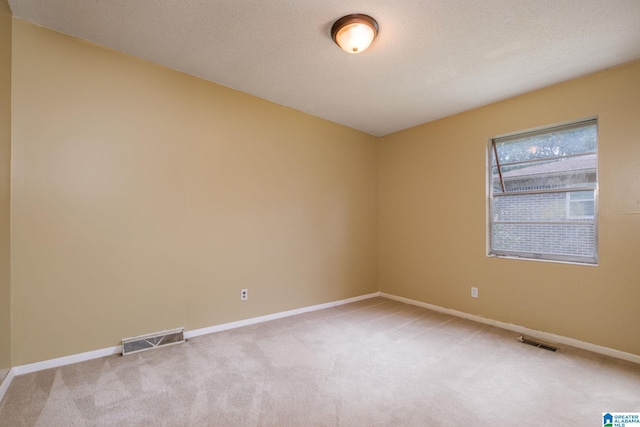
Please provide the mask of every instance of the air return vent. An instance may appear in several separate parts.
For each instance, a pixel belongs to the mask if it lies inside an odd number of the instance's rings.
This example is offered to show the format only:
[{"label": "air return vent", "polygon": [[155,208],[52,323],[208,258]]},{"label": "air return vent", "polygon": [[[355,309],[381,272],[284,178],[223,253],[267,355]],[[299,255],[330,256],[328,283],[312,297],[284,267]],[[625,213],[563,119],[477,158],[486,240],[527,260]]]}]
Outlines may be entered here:
[{"label": "air return vent", "polygon": [[540,348],[548,351],[555,352],[559,349],[558,348],[550,345],[539,342],[526,338],[522,336],[517,337],[517,339],[521,342],[525,344]]},{"label": "air return vent", "polygon": [[125,339],[122,340],[122,355],[124,355],[149,350],[156,348],[180,343],[184,342],[184,328],[177,328],[177,329],[159,332]]}]

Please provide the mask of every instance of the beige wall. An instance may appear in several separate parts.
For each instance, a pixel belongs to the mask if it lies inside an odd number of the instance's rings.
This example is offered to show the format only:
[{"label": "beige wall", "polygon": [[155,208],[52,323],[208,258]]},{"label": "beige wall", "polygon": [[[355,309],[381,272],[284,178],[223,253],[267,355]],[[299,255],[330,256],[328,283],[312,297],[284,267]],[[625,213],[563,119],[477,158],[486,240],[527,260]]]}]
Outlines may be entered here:
[{"label": "beige wall", "polygon": [[[380,291],[561,335],[640,355],[640,342],[637,331],[640,317],[640,61],[632,64],[571,81],[394,134],[380,139],[379,235],[380,243]],[[600,265],[596,267],[486,257],[486,150],[488,138],[496,135],[598,115],[599,119],[599,175],[600,179],[599,248]],[[479,299],[470,298],[470,286],[479,287]]]},{"label": "beige wall", "polygon": [[[13,190],[11,251],[13,366],[116,345],[121,338],[181,326],[193,329],[382,290],[386,292],[639,354],[640,342],[632,337],[639,323],[640,183],[640,63],[631,64],[377,139],[350,129],[13,19],[13,117],[3,114],[0,120],[13,120]],[[600,263],[598,267],[486,258],[486,142],[490,136],[596,115],[600,121]],[[469,286],[480,287],[480,299],[470,299]],[[239,301],[240,288],[249,288],[249,301]],[[0,210],[0,224],[8,224],[7,210]]]},{"label": "beige wall", "polygon": [[0,381],[3,379],[11,366],[10,300],[10,258],[9,254],[10,208],[11,139],[11,43],[12,21],[10,9],[6,0],[0,0]]},{"label": "beige wall", "polygon": [[[121,338],[185,325],[188,330],[365,294],[377,291],[377,145],[374,137],[283,107],[14,19],[13,30],[13,139],[14,143],[12,253],[14,365],[19,365],[119,344]],[[240,302],[240,288],[249,288],[249,301]]]}]

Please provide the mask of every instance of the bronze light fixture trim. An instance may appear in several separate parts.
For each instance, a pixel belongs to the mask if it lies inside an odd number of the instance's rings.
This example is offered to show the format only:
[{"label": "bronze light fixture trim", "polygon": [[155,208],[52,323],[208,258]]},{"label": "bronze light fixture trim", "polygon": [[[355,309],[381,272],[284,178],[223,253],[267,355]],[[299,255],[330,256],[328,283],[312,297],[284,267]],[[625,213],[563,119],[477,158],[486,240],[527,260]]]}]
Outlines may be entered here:
[{"label": "bronze light fixture trim", "polygon": [[378,24],[374,18],[364,14],[350,14],[339,19],[332,25],[331,32],[332,37],[335,43],[345,51],[352,54],[360,53],[367,49],[377,35],[379,29]]}]

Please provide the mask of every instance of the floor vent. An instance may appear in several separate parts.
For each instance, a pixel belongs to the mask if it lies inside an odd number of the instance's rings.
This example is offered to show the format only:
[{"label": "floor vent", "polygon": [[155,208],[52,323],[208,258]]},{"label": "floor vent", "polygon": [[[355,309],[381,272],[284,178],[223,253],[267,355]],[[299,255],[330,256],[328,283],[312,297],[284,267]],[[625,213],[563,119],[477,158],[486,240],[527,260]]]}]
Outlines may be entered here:
[{"label": "floor vent", "polygon": [[184,342],[184,327],[172,330],[165,331],[124,339],[122,341],[122,355],[127,355],[133,353],[149,350],[160,347],[177,344]]},{"label": "floor vent", "polygon": [[516,338],[521,342],[525,344],[540,348],[548,351],[555,352],[559,349],[558,348],[550,345],[539,342],[520,336]]}]

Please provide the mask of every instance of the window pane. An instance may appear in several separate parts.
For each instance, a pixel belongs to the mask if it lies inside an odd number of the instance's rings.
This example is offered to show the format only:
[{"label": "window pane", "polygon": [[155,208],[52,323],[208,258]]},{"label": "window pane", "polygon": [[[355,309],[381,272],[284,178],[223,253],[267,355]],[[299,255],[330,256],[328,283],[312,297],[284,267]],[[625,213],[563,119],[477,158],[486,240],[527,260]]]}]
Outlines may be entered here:
[{"label": "window pane", "polygon": [[591,152],[595,152],[597,147],[597,128],[595,124],[590,124],[585,126],[576,128],[563,129],[542,134],[516,139],[509,138],[509,141],[501,142],[500,139],[496,140],[496,148],[498,152],[498,158],[501,165],[505,165],[509,163],[571,155]]},{"label": "window pane", "polygon": [[540,193],[517,195],[508,195],[494,198],[492,213],[494,222],[560,222],[573,221],[566,209],[573,209],[573,206],[578,204],[573,202],[567,203],[567,197],[565,192],[551,192],[549,193]]},{"label": "window pane", "polygon": [[[524,191],[559,188],[568,188],[579,185],[595,186],[597,160],[595,154],[587,155],[549,161],[542,161],[501,168],[502,176],[506,191]],[[494,189],[501,191],[497,168],[493,168],[493,177]]]},{"label": "window pane", "polygon": [[516,252],[530,254],[546,254],[566,256],[589,257],[594,257],[594,242],[595,230],[593,222],[586,222],[582,224],[493,224],[493,250],[500,252]]},{"label": "window pane", "polygon": [[567,193],[569,194],[569,198],[573,201],[584,200],[589,200],[593,201],[594,199],[594,195],[593,191],[578,191],[574,192]]},{"label": "window pane", "polygon": [[570,210],[569,215],[574,218],[587,217],[593,217],[594,213],[594,201],[579,201],[577,202],[572,202],[570,205]]},{"label": "window pane", "polygon": [[489,233],[491,254],[540,259],[597,263],[597,255],[595,191],[597,186],[597,124],[594,120],[543,131],[531,132],[493,140],[489,148],[490,209],[491,232]]}]

